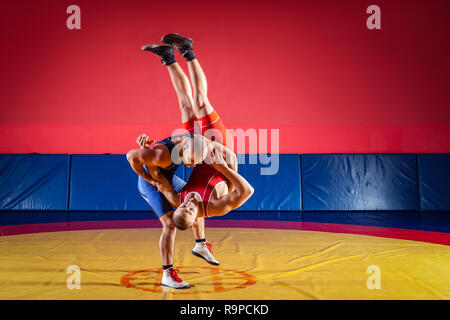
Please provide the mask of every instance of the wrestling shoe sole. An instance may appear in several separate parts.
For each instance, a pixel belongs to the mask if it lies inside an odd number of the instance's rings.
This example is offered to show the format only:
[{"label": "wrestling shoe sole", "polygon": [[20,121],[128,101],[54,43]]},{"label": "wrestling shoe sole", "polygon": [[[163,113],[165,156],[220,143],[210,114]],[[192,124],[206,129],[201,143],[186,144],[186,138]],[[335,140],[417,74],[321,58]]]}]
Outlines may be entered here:
[{"label": "wrestling shoe sole", "polygon": [[192,254],[198,257],[203,259],[204,260],[208,263],[212,265],[218,266],[219,264],[220,266],[220,263],[216,263],[208,260],[206,258],[199,254],[193,251],[191,251]]}]

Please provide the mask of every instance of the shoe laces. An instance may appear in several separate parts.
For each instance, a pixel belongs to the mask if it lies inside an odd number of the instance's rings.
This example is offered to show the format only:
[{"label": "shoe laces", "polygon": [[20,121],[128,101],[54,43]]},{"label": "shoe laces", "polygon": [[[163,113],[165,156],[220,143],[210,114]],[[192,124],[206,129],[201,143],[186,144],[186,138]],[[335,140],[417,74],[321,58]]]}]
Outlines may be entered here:
[{"label": "shoe laces", "polygon": [[212,248],[212,246],[213,242],[209,243],[210,242],[205,242],[205,247],[211,252],[209,253],[213,253]]},{"label": "shoe laces", "polygon": [[172,46],[178,50],[180,50],[182,47],[182,45],[178,43],[174,42],[170,44],[172,45]]},{"label": "shoe laces", "polygon": [[171,278],[175,281],[179,283],[183,282],[183,280],[179,277],[177,273],[178,269],[171,268],[169,269],[168,270],[169,274]]},{"label": "shoe laces", "polygon": [[181,54],[184,58],[184,55],[188,52],[188,48],[186,48],[186,44],[182,43],[174,42],[173,41],[170,45],[176,49],[180,51]]}]

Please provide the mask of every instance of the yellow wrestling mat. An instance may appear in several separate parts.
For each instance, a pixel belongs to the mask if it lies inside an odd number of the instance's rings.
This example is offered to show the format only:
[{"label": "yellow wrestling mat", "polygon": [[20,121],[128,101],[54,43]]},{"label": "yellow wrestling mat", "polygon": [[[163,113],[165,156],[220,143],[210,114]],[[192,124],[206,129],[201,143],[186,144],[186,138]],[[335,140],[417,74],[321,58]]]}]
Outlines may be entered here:
[{"label": "yellow wrestling mat", "polygon": [[[161,268],[158,245],[160,229],[125,229],[89,230],[28,234],[0,237],[0,299],[181,299],[185,300],[198,299],[256,300],[273,299],[443,299],[450,299],[450,247],[437,244],[350,234],[288,230],[208,228],[207,239],[214,242],[214,255],[222,264],[217,268],[190,254],[195,242],[190,231],[178,232],[175,249],[175,265],[179,270],[179,275],[194,287],[188,289],[176,290],[160,286]],[[67,289],[66,282],[69,275],[66,270],[69,265],[78,265],[81,270],[81,289]],[[368,289],[367,280],[372,274],[367,273],[368,266],[379,266],[380,289]]]}]

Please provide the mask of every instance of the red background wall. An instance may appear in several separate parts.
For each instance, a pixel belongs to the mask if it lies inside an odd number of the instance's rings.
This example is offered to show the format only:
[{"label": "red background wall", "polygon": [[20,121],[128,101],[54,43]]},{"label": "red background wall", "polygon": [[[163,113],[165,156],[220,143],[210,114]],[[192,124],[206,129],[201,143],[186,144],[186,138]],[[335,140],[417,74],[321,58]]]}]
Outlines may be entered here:
[{"label": "red background wall", "polygon": [[[257,0],[200,1],[96,0],[56,1],[52,0],[1,1],[0,102],[0,153],[124,153],[135,146],[134,140],[143,131],[156,138],[163,138],[180,125],[176,97],[165,69],[156,58],[140,49],[143,44],[158,41],[165,32],[178,32],[193,37],[195,51],[208,77],[210,99],[229,128],[280,128],[280,153],[385,152],[450,152],[450,60],[449,22],[450,2],[445,0],[421,1],[385,1],[323,0],[319,1]],[[82,30],[72,32],[66,28],[66,9],[71,3],[81,6]],[[381,6],[382,31],[366,29],[366,9],[371,3]]]}]

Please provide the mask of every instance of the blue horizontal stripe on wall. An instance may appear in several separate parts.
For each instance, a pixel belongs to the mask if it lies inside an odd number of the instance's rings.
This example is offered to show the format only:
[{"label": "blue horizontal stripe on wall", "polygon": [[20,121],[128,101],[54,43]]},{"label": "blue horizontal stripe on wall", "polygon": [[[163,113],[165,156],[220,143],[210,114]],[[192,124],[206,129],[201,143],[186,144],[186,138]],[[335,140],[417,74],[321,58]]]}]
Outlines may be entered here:
[{"label": "blue horizontal stripe on wall", "polygon": [[420,154],[418,157],[418,171],[419,179],[420,201],[422,210],[430,210],[443,211],[450,210],[450,154]]},{"label": "blue horizontal stripe on wall", "polygon": [[0,157],[0,210],[66,210],[68,197],[67,199],[68,176],[69,155],[16,154],[2,154]]},{"label": "blue horizontal stripe on wall", "polygon": [[301,155],[303,196],[303,209],[309,211],[329,211],[394,210],[419,210],[417,171],[417,159],[415,154],[337,154],[329,155],[324,154],[320,155]]},{"label": "blue horizontal stripe on wall", "polygon": [[[72,155],[71,162],[70,197],[69,210],[82,211],[130,211],[149,210],[148,204],[140,195],[137,188],[138,175],[132,170],[125,156],[126,155]],[[184,179],[184,169],[181,165],[175,173]]]},{"label": "blue horizontal stripe on wall", "polygon": [[[272,211],[276,210],[293,211],[302,210],[301,200],[300,155],[295,154],[265,155],[247,155],[241,154],[237,155],[238,163],[238,172],[254,187],[255,191],[251,198],[242,206],[237,210],[242,211]],[[190,167],[186,169],[186,176],[188,179],[193,169],[194,168]]]},{"label": "blue horizontal stripe on wall", "polygon": [[298,211],[302,209],[301,200],[300,156],[295,154],[284,154],[280,155],[267,155],[270,160],[270,164],[266,165],[262,164],[262,158],[258,159],[257,163],[252,163],[251,159],[252,155],[239,155],[239,164],[238,171],[254,188],[254,193],[250,199],[242,206],[237,210],[244,211]]},{"label": "blue horizontal stripe on wall", "polygon": [[[413,155],[409,154],[391,155],[380,154],[372,155],[280,155],[276,175],[262,175],[262,169],[277,165],[272,164],[262,165],[258,155],[256,164],[251,163],[250,156],[239,156],[240,160],[239,172],[255,187],[255,193],[249,201],[237,211],[243,212],[250,211],[267,212],[270,217],[275,212],[291,211],[297,215],[301,210],[342,212],[355,211],[450,211],[450,154]],[[0,158],[0,211],[8,211],[10,215],[15,211],[37,210],[60,211],[85,211],[90,214],[95,211],[116,212],[151,212],[147,204],[140,196],[137,190],[137,176],[130,167],[124,155],[10,155],[2,154]],[[176,174],[183,178],[189,174],[191,169],[180,166]],[[55,220],[62,219],[60,215],[56,215]],[[30,219],[36,219],[36,215],[30,215]],[[82,219],[83,214],[76,215]],[[17,221],[23,221],[23,216]]]},{"label": "blue horizontal stripe on wall", "polygon": [[125,155],[72,155],[71,162],[70,193],[69,210],[80,211],[80,210],[91,211],[111,211],[144,210],[149,208],[140,196],[137,190],[137,176],[131,168],[127,160]]}]

